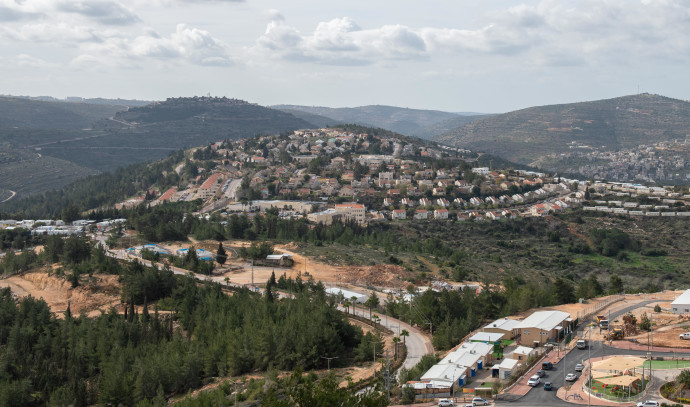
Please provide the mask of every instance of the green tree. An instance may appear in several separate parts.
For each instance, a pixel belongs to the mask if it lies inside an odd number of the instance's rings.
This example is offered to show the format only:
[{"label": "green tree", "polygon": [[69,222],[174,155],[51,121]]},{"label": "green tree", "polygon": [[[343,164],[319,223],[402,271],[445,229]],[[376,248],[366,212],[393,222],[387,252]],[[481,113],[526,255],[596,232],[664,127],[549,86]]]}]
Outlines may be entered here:
[{"label": "green tree", "polygon": [[651,330],[651,321],[646,312],[644,313],[643,313],[638,324],[638,327],[642,330],[647,331]]},{"label": "green tree", "polygon": [[227,254],[222,244],[222,242],[219,242],[219,246],[217,251],[216,260],[221,266],[223,266],[227,260]]},{"label": "green tree", "polygon": [[372,309],[376,308],[379,306],[380,302],[378,297],[374,291],[372,291],[372,293],[365,303],[364,305],[368,307],[370,312],[370,314],[369,318],[371,319],[372,315]]},{"label": "green tree", "polygon": [[621,277],[616,274],[612,274],[610,278],[609,287],[609,292],[612,294],[618,294],[624,292],[624,285],[622,280]]},{"label": "green tree", "polygon": [[568,281],[560,277],[557,277],[554,283],[554,289],[555,293],[556,301],[562,304],[567,303],[572,303],[576,300],[572,284]]}]

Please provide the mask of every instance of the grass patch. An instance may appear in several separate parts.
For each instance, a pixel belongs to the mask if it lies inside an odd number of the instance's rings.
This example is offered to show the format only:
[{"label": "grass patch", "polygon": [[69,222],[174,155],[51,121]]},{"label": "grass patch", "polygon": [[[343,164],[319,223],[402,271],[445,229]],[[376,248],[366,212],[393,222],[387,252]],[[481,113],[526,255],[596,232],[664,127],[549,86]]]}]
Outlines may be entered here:
[{"label": "grass patch", "polygon": [[[690,368],[690,361],[676,360],[654,360],[651,364],[652,369],[673,369]],[[650,361],[646,361],[643,366],[648,369],[650,368]],[[642,369],[642,366],[638,367]]]}]

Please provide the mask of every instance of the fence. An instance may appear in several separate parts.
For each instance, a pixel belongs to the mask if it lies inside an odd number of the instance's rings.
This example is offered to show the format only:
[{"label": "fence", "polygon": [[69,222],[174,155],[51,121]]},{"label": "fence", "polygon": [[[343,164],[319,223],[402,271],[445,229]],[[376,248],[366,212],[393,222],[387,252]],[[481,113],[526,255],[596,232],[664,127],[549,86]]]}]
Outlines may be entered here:
[{"label": "fence", "polygon": [[621,295],[615,295],[603,300],[589,306],[582,310],[578,311],[577,318],[579,322],[583,322],[590,317],[605,308],[614,303],[625,299],[625,296]]},{"label": "fence", "polygon": [[583,382],[585,383],[582,387],[583,392],[588,395],[588,393],[597,398],[615,402],[626,403],[630,402],[634,402],[641,399],[645,397],[649,391],[650,388],[654,388],[655,384],[655,379],[653,375],[649,375],[649,379],[644,390],[634,395],[629,396],[625,396],[622,394],[619,396],[614,395],[605,393],[594,393],[587,385],[589,378],[589,373]]}]

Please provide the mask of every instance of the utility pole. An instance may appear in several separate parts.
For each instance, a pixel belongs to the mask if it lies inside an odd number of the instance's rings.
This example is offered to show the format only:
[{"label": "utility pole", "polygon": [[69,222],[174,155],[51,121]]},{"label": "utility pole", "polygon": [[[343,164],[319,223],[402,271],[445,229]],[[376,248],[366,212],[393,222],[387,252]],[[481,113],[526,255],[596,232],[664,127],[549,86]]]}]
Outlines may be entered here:
[{"label": "utility pole", "polygon": [[376,354],[375,347],[376,343],[372,341],[373,349],[373,366],[374,376],[375,378],[376,370]]},{"label": "utility pole", "polygon": [[340,357],[324,357],[322,356],[320,357],[327,360],[328,370],[329,374],[330,372],[330,362],[332,359],[336,359]]},{"label": "utility pole", "polygon": [[390,363],[388,351],[386,348],[386,369],[384,375],[385,380],[386,392],[388,398],[390,401],[390,389],[391,385],[390,378]]},{"label": "utility pole", "polygon": [[251,264],[251,280],[252,290],[254,290],[254,259],[252,259]]},{"label": "utility pole", "polygon": [[592,370],[591,349],[591,332],[593,327],[591,325],[589,328],[589,336],[588,349],[589,357],[588,355],[589,361],[588,359],[589,365],[589,382],[588,401],[588,406],[591,406],[591,402],[592,382]]}]

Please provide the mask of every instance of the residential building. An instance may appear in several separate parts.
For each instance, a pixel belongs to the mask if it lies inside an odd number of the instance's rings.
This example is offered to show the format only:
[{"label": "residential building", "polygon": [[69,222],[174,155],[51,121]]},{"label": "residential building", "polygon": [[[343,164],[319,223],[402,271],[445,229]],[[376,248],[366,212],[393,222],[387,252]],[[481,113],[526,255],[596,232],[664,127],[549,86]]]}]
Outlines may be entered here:
[{"label": "residential building", "polygon": [[336,204],[335,209],[339,212],[343,214],[346,219],[354,220],[359,223],[364,223],[366,210],[365,205],[356,203],[352,203]]},{"label": "residential building", "polygon": [[566,333],[570,332],[573,320],[568,313],[560,311],[537,311],[519,323],[516,327],[518,334],[518,343],[527,346],[540,346],[549,341],[556,341],[564,337]]}]

